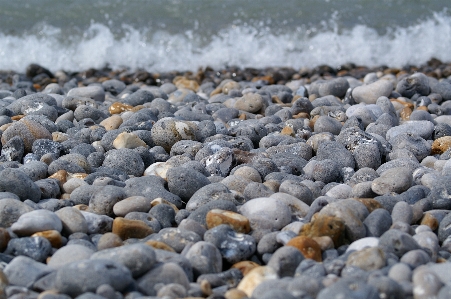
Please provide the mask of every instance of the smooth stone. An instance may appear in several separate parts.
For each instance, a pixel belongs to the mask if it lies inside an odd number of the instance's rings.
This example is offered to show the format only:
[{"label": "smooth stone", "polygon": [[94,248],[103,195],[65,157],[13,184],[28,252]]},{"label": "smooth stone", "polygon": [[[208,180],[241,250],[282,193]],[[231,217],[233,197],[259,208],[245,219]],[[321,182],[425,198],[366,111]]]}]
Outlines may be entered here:
[{"label": "smooth stone", "polygon": [[156,198],[161,198],[173,204],[178,208],[182,208],[182,202],[180,197],[166,190],[164,185],[165,181],[161,178],[154,176],[150,175],[150,176],[137,177],[126,180],[126,185],[124,188],[128,197],[135,196],[143,196],[152,200]]},{"label": "smooth stone", "polygon": [[15,194],[19,196],[20,200],[24,201],[28,198],[34,202],[38,202],[41,198],[41,192],[38,186],[22,171],[18,169],[14,168],[6,168],[0,172],[0,190],[3,192],[10,192]]},{"label": "smooth stone", "polygon": [[81,212],[77,209],[70,207],[64,207],[55,212],[61,221],[62,225],[62,233],[69,235],[79,232],[83,233],[87,233],[88,229],[88,224],[85,218]]},{"label": "smooth stone", "polygon": [[105,91],[101,86],[93,85],[91,86],[78,87],[70,89],[68,93],[67,94],[68,97],[72,96],[73,97],[85,97],[93,99],[95,101],[103,102],[105,99]]},{"label": "smooth stone", "polygon": [[122,132],[116,138],[113,142],[113,147],[117,149],[125,148],[132,149],[139,147],[146,147],[147,149],[147,144],[141,139],[136,135],[132,133]]},{"label": "smooth stone", "polygon": [[395,167],[387,170],[381,173],[380,177],[373,180],[372,185],[372,191],[379,195],[387,194],[392,192],[401,193],[405,191],[412,186],[413,179],[412,172],[407,169],[399,167]]},{"label": "smooth stone", "polygon": [[65,265],[58,269],[55,282],[55,287],[58,292],[74,297],[87,292],[95,292],[100,285],[107,284],[111,286],[116,290],[120,292],[126,289],[133,281],[131,273],[128,268],[117,262],[110,260],[96,260],[91,259],[73,262]]},{"label": "smooth stone", "polygon": [[235,288],[243,277],[242,272],[236,268],[232,268],[223,272],[207,274],[200,275],[197,279],[198,284],[203,282],[201,281],[207,281],[212,288],[218,287],[226,285],[229,288]]},{"label": "smooth stone", "polygon": [[398,282],[407,281],[411,281],[413,272],[411,268],[407,265],[403,263],[397,263],[391,267],[387,276]]},{"label": "smooth stone", "polygon": [[223,258],[232,264],[245,260],[251,257],[256,250],[257,245],[255,240],[252,236],[240,233],[235,232],[230,226],[224,224],[215,227],[206,231],[204,235],[204,240],[213,244],[218,248]]},{"label": "smooth stone", "polygon": [[74,244],[69,244],[55,251],[50,259],[47,263],[48,266],[54,269],[60,268],[64,265],[68,264],[72,262],[84,260],[89,258],[95,251],[88,247],[82,245]]},{"label": "smooth stone", "polygon": [[49,255],[51,254],[52,248],[50,241],[43,237],[24,237],[20,238],[15,238],[9,241],[5,254],[17,256],[22,255],[29,257],[39,262],[44,262]]},{"label": "smooth stone", "polygon": [[142,175],[145,169],[144,167],[144,163],[140,155],[135,151],[131,149],[125,148],[120,148],[122,149],[111,150],[106,153],[105,158],[102,165],[106,167],[116,168],[124,172],[129,175],[137,176],[138,177]]},{"label": "smooth stone", "polygon": [[217,199],[226,200],[239,204],[235,198],[235,196],[223,183],[211,183],[201,188],[194,193],[189,200],[186,205],[186,209],[189,211],[193,211],[202,206]]},{"label": "smooth stone", "polygon": [[431,258],[425,251],[421,249],[416,249],[418,250],[412,250],[406,253],[401,257],[400,262],[404,263],[408,265],[413,269],[417,268],[419,266],[424,265],[430,262]]},{"label": "smooth stone", "polygon": [[267,265],[268,266],[273,268],[277,273],[278,277],[293,277],[295,273],[297,267],[304,258],[303,254],[296,248],[289,246],[283,246],[275,251],[272,255]]},{"label": "smooth stone", "polygon": [[[345,202],[343,200],[335,202],[329,204],[320,211],[319,215],[329,216],[333,216],[339,218],[344,222],[345,226],[345,230],[346,238],[349,238],[350,241],[354,241],[362,238],[366,236],[366,230],[362,222],[365,217],[359,217],[357,209],[352,209],[342,204]],[[360,205],[365,206],[363,204],[359,203]]]},{"label": "smooth stone", "polygon": [[434,124],[429,121],[405,121],[400,125],[392,128],[388,130],[386,136],[386,140],[390,142],[395,139],[397,135],[405,133],[409,134],[415,134],[426,140],[430,139],[434,130]]},{"label": "smooth stone", "polygon": [[250,224],[248,219],[244,216],[238,213],[233,212],[225,210],[217,209],[213,209],[208,212],[206,217],[207,229],[210,229],[219,225],[224,224],[230,225],[236,232],[243,233],[249,233],[250,229]]},{"label": "smooth stone", "polygon": [[349,255],[346,264],[348,266],[356,266],[364,270],[369,271],[380,269],[386,265],[386,260],[384,252],[380,248],[376,247],[368,247],[370,248],[365,248],[361,250],[353,252]]},{"label": "smooth stone", "polygon": [[138,220],[132,220],[121,217],[118,217],[113,220],[112,225],[112,232],[116,234],[123,240],[131,238],[140,238],[138,239],[144,238],[149,235],[153,233],[153,229],[147,225],[144,221]]},{"label": "smooth stone", "polygon": [[428,250],[431,255],[431,258],[432,262],[436,262],[438,257],[438,253],[440,249],[439,245],[439,241],[437,235],[431,231],[430,231],[424,230],[426,231],[417,232],[413,237],[416,242],[422,247]]},{"label": "smooth stone", "polygon": [[393,90],[393,84],[387,80],[380,79],[376,81],[367,85],[358,86],[352,90],[352,96],[357,103],[376,104],[378,98],[382,96],[388,97]]},{"label": "smooth stone", "polygon": [[367,229],[367,236],[379,237],[388,230],[391,226],[393,222],[390,213],[386,209],[378,208],[373,211],[368,215],[363,222]]},{"label": "smooth stone", "polygon": [[140,277],[152,268],[156,261],[156,255],[153,248],[145,244],[141,243],[125,245],[117,247],[106,249],[93,253],[90,257],[91,260],[96,259],[105,259],[115,261],[127,267],[131,272],[133,277]]},{"label": "smooth stone", "polygon": [[27,288],[31,288],[36,281],[40,278],[52,272],[52,268],[40,262],[38,262],[26,256],[17,256],[10,262],[6,266],[3,271],[7,278],[9,284],[18,286],[22,286]]},{"label": "smooth stone", "polygon": [[244,277],[238,285],[236,289],[243,291],[250,298],[256,287],[262,283],[269,280],[277,279],[279,278],[275,270],[268,266],[260,266],[253,269],[248,273]]},{"label": "smooth stone", "polygon": [[393,223],[398,221],[403,222],[409,224],[411,224],[413,219],[413,211],[411,206],[406,202],[401,201],[399,202],[394,205],[391,215]]},{"label": "smooth stone", "polygon": [[24,214],[20,216],[18,220],[11,226],[11,230],[16,234],[23,236],[30,235],[34,233],[44,231],[51,230],[55,230],[61,233],[62,227],[62,223],[56,214],[50,211],[46,210],[36,210]]},{"label": "smooth stone", "polygon": [[191,231],[185,230],[179,228],[167,227],[169,228],[164,228],[160,230],[158,234],[154,234],[147,239],[152,240],[163,242],[168,245],[172,248],[178,253],[182,252],[185,247],[190,243],[195,243],[201,240],[200,236],[195,233]]},{"label": "smooth stone", "polygon": [[407,252],[412,250],[421,249],[417,242],[413,238],[412,236],[406,233],[396,229],[390,229],[382,235],[379,239],[379,244],[378,246],[382,248],[386,253],[394,253],[396,256],[401,257]]},{"label": "smooth stone", "polygon": [[176,283],[182,285],[187,291],[189,288],[189,281],[187,276],[182,267],[172,262],[168,262],[164,263],[159,263],[155,264],[153,268],[137,280],[138,290],[143,293],[149,296],[155,296],[157,293],[157,287],[160,285],[166,285],[170,283]]},{"label": "smooth stone", "polygon": [[345,225],[344,221],[340,218],[332,216],[325,215],[321,215],[317,214],[310,223],[303,225],[301,230],[299,234],[301,236],[306,236],[311,238],[327,236],[331,238],[335,246],[337,247],[341,245],[344,237]]},{"label": "smooth stone", "polygon": [[[19,198],[14,198],[14,196],[17,197],[17,195],[13,195],[9,196],[0,199],[0,227],[9,227],[15,223],[20,217],[20,216],[29,212],[33,211],[33,208],[19,200]],[[4,192],[7,194],[9,193]]]},{"label": "smooth stone", "polygon": [[90,234],[95,234],[102,233],[111,232],[113,223],[113,219],[111,217],[104,215],[99,215],[97,214],[84,211],[80,211],[84,217],[86,221],[87,225],[87,233]]},{"label": "smooth stone", "polygon": [[89,201],[89,211],[101,215],[106,215],[112,217],[114,216],[113,208],[115,204],[127,197],[125,192],[124,192],[123,188],[111,185],[107,185],[93,195]]},{"label": "smooth stone", "polygon": [[201,188],[211,183],[204,175],[199,172],[192,169],[188,169],[181,167],[176,167],[168,170],[167,175],[168,188],[170,192],[178,196],[186,202]]},{"label": "smooth stone", "polygon": [[185,256],[190,262],[193,268],[193,272],[195,276],[199,276],[203,274],[218,273],[222,271],[223,262],[220,250],[213,244],[208,242],[203,241],[199,241],[189,248],[185,255]]},{"label": "smooth stone", "polygon": [[130,212],[148,212],[151,208],[151,200],[145,197],[141,196],[131,196],[119,201],[113,205],[113,211],[116,216],[123,217],[126,215]]},{"label": "smooth stone", "polygon": [[306,259],[311,259],[321,263],[322,259],[321,252],[321,248],[320,246],[316,241],[309,237],[303,236],[299,236],[291,239],[286,245],[286,246],[290,246],[294,247],[299,250]]},{"label": "smooth stone", "polygon": [[282,201],[276,198],[266,197],[262,197],[260,198],[256,198],[248,201],[241,206],[240,211],[241,214],[249,219],[251,228],[255,230],[260,229],[279,230],[291,222],[291,212],[288,206]]},{"label": "smooth stone", "polygon": [[26,152],[32,152],[32,146],[34,141],[38,139],[46,139],[51,140],[53,139],[51,134],[44,126],[37,122],[33,120],[29,119],[20,119],[22,120],[13,123],[4,131],[1,137],[2,145],[6,145],[7,142],[16,136],[18,136],[22,138],[24,144],[24,148]]},{"label": "smooth stone", "polygon": [[319,299],[342,298],[357,298],[376,299],[380,298],[378,290],[374,287],[368,284],[363,280],[356,280],[352,278],[342,278],[327,288],[322,289],[316,298]]},{"label": "smooth stone", "polygon": [[428,298],[432,298],[436,296],[440,290],[442,288],[443,284],[438,275],[431,270],[426,266],[420,267],[414,270],[412,280],[414,287],[413,291],[414,297],[419,299]]}]

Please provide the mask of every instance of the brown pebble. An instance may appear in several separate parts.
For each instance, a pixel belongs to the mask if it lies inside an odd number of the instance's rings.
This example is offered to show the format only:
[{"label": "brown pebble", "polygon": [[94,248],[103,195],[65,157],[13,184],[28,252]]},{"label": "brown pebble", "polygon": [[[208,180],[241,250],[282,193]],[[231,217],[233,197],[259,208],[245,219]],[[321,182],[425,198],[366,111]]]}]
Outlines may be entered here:
[{"label": "brown pebble", "polygon": [[445,136],[437,139],[432,143],[431,152],[433,154],[442,154],[446,151],[451,147],[451,136]]},{"label": "brown pebble", "polygon": [[118,247],[123,245],[123,241],[122,240],[118,235],[113,233],[107,232],[101,236],[97,244],[97,250],[101,250],[105,249]]},{"label": "brown pebble", "polygon": [[146,143],[136,135],[132,133],[124,132],[122,132],[117,136],[113,142],[113,147],[117,149],[127,148],[129,149],[133,149],[139,147],[148,147]]},{"label": "brown pebble", "polygon": [[189,89],[193,91],[197,92],[199,88],[199,84],[194,80],[190,80],[184,77],[180,76],[176,76],[173,81],[173,84],[178,88],[184,88]]},{"label": "brown pebble", "polygon": [[122,217],[118,217],[113,220],[112,232],[116,234],[123,240],[131,238],[136,238],[140,239],[145,237],[153,233],[153,229],[144,222],[140,220],[134,220],[126,219]]},{"label": "brown pebble", "polygon": [[227,224],[233,228],[236,232],[243,233],[247,234],[250,230],[250,224],[248,219],[244,216],[238,213],[233,212],[225,210],[217,209],[212,209],[207,213],[206,218],[207,228],[210,229],[214,227],[218,226],[222,224]]},{"label": "brown pebble", "polygon": [[1,131],[5,131],[8,127],[12,125],[14,123],[9,123],[5,124],[1,126],[0,125],[0,129]]},{"label": "brown pebble", "polygon": [[243,291],[249,297],[251,297],[253,292],[257,286],[267,280],[277,279],[278,277],[277,273],[272,267],[266,266],[258,266],[253,269],[246,274],[240,282],[237,287],[237,289]]},{"label": "brown pebble", "polygon": [[107,118],[100,122],[100,126],[101,125],[108,131],[116,129],[123,123],[123,121],[122,117],[117,114],[113,114],[112,116]]},{"label": "brown pebble", "polygon": [[406,121],[410,119],[410,116],[412,112],[412,109],[409,107],[405,107],[401,110],[400,115],[402,120]]},{"label": "brown pebble", "polygon": [[1,228],[0,226],[0,251],[3,252],[6,248],[11,238],[8,232],[5,228]]},{"label": "brown pebble", "polygon": [[229,289],[224,295],[225,298],[228,299],[243,299],[248,298],[248,297],[245,292],[242,291],[235,288],[231,289]]},{"label": "brown pebble", "polygon": [[353,198],[353,199],[358,201],[365,205],[365,206],[369,212],[370,213],[375,210],[383,207],[378,201],[373,198]]},{"label": "brown pebble", "polygon": [[335,246],[339,247],[343,242],[345,228],[345,224],[343,220],[337,217],[325,215],[316,214],[313,218],[311,222],[306,224],[303,226],[299,235],[309,237],[311,238],[316,237],[329,236],[332,240]]},{"label": "brown pebble", "polygon": [[250,261],[241,261],[231,266],[231,268],[235,268],[241,271],[244,277],[249,271],[250,271],[256,267],[260,266],[260,265],[254,262]]},{"label": "brown pebble", "polygon": [[58,231],[54,230],[46,230],[48,231],[43,231],[35,233],[30,237],[43,237],[50,241],[51,244],[53,248],[60,248],[62,245],[62,237],[60,233]]},{"label": "brown pebble", "polygon": [[49,177],[57,180],[60,187],[61,189],[63,185],[63,184],[67,182],[67,176],[68,174],[66,170],[58,170],[57,172],[50,176]]},{"label": "brown pebble", "polygon": [[291,239],[286,245],[287,246],[291,246],[296,248],[301,251],[301,252],[305,258],[312,259],[318,262],[322,262],[322,254],[321,249],[319,244],[311,238],[306,236],[299,236]]},{"label": "brown pebble", "polygon": [[125,104],[118,102],[114,102],[109,108],[108,110],[110,114],[119,114],[123,112],[132,110],[133,108],[133,106]]},{"label": "brown pebble", "polygon": [[292,126],[286,126],[282,129],[281,134],[284,135],[285,135],[294,137],[295,135],[295,134],[294,130]]},{"label": "brown pebble", "polygon": [[65,133],[59,132],[52,132],[52,140],[56,142],[60,142],[60,143],[65,141],[69,139],[69,135]]},{"label": "brown pebble", "polygon": [[421,220],[420,224],[423,225],[425,225],[431,228],[432,231],[435,231],[439,226],[439,222],[436,217],[435,217],[430,213],[428,213],[426,212]]},{"label": "brown pebble", "polygon": [[420,106],[416,108],[418,109],[416,110],[419,110],[428,111],[428,110],[427,106]]},{"label": "brown pebble", "polygon": [[159,249],[168,251],[173,252],[175,252],[175,250],[171,247],[165,243],[163,242],[153,240],[149,240],[144,243],[154,248],[155,249]]}]

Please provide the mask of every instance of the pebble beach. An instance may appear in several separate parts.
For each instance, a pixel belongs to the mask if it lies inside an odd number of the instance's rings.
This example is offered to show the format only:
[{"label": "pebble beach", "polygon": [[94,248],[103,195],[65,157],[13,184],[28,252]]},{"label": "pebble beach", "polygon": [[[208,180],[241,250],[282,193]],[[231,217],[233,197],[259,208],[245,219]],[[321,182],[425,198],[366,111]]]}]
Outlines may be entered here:
[{"label": "pebble beach", "polygon": [[138,298],[315,299],[451,298],[451,63],[432,59],[422,65],[401,68],[360,66],[350,63],[336,68],[326,65],[310,68],[201,68],[195,72],[154,72],[103,68],[75,72],[51,71],[43,65],[31,64],[21,72],[0,70],[0,298],[33,299],[134,299]]}]

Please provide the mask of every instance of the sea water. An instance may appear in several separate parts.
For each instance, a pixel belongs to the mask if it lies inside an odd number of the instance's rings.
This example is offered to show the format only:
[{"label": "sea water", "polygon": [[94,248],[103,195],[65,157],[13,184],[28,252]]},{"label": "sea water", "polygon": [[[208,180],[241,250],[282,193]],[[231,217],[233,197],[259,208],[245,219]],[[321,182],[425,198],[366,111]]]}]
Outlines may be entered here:
[{"label": "sea water", "polygon": [[153,72],[195,70],[208,66],[217,69],[229,66],[262,68],[273,66],[300,68],[325,64],[335,67],[351,62],[359,65],[372,66],[385,65],[393,67],[423,64],[433,57],[446,62],[451,61],[451,7],[451,0],[285,0],[281,1],[267,0],[252,1],[248,0],[127,0],[79,0],[75,1],[61,0],[9,1],[0,0],[0,70],[22,71],[31,63],[38,63],[54,71],[58,70],[75,71],[101,67],[143,69]]}]

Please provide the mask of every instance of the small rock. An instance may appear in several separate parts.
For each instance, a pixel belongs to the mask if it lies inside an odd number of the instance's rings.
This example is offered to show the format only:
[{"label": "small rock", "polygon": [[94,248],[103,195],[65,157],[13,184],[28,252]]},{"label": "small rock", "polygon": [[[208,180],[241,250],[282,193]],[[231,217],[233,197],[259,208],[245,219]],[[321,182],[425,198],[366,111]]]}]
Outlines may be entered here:
[{"label": "small rock", "polygon": [[[58,269],[55,282],[55,288],[61,293],[74,297],[87,292],[95,292],[100,285],[107,284],[111,286],[116,290],[120,292],[122,291],[132,283],[132,276],[130,271],[124,266],[117,262],[110,260],[102,260],[82,260],[67,264]],[[89,276],[89,279],[84,279]]]},{"label": "small rock", "polygon": [[308,259],[312,259],[318,262],[322,262],[321,249],[318,243],[311,238],[304,236],[299,236],[290,240],[286,245],[287,246],[291,246],[297,248],[302,253],[304,257]]},{"label": "small rock", "polygon": [[120,217],[114,219],[112,226],[112,232],[116,234],[123,240],[130,238],[144,238],[149,235],[153,233],[153,229],[146,225],[143,221],[137,220],[131,220]]},{"label": "small rock", "polygon": [[12,231],[16,234],[23,236],[31,235],[37,232],[52,230],[57,230],[55,231],[61,232],[62,228],[62,223],[56,214],[50,211],[46,210],[36,210],[24,214],[20,216],[18,220],[11,227]]},{"label": "small rock", "polygon": [[349,256],[346,263],[347,266],[356,266],[366,271],[370,271],[380,269],[385,266],[386,262],[384,252],[380,248],[376,247],[370,247],[351,253]]}]

